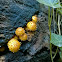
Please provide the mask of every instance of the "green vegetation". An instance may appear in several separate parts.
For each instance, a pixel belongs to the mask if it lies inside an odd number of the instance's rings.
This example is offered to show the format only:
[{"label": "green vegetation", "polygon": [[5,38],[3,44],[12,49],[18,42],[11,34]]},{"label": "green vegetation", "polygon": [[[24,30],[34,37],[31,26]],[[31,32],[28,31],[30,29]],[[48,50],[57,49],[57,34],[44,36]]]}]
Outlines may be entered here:
[{"label": "green vegetation", "polygon": [[[62,35],[61,35],[61,29],[60,29],[60,26],[61,26],[61,15],[62,15],[62,7],[60,3],[61,3],[60,0],[48,0],[46,1],[46,0],[37,0],[41,4],[47,5],[49,8],[48,8],[48,26],[49,26],[49,32],[50,32],[50,55],[51,55],[51,61],[54,62],[53,60],[54,59],[57,53],[57,52],[59,53],[61,59],[62,59]],[[54,32],[53,33],[51,32],[51,22],[53,19],[54,23],[53,24],[54,25]],[[55,54],[53,55],[53,53],[52,53],[52,48],[54,47],[52,45],[54,45],[57,46],[57,48]],[[55,21],[57,25],[57,29],[59,30],[57,32],[59,32],[57,34],[55,33],[55,27],[56,25],[55,25]],[[56,11],[54,11],[55,9]],[[54,14],[54,13],[56,13]],[[51,9],[52,9],[52,10]],[[56,15],[55,15],[56,14]],[[60,50],[59,50],[60,49]]]}]

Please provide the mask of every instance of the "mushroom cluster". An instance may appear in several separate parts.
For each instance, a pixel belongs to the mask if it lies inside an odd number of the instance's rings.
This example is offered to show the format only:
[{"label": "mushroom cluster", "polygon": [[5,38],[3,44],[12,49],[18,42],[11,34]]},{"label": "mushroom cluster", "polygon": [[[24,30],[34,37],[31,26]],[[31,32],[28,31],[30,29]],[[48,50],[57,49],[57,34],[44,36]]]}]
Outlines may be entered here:
[{"label": "mushroom cluster", "polygon": [[22,41],[26,41],[28,38],[27,34],[26,34],[25,30],[32,31],[36,31],[37,27],[36,22],[37,24],[37,16],[35,15],[36,16],[32,16],[32,21],[28,22],[26,26],[26,29],[25,29],[21,27],[19,27],[16,29],[14,38],[10,39],[8,43],[7,43],[9,50],[10,51],[14,53],[15,52],[19,51],[20,47],[22,43],[19,41],[18,40],[18,39]]}]

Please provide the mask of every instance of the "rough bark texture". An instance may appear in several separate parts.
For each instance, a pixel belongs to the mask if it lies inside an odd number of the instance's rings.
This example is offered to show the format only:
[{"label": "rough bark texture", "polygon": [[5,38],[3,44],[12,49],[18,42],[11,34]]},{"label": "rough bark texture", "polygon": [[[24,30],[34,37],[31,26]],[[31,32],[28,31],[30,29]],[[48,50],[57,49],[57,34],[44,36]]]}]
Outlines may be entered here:
[{"label": "rough bark texture", "polygon": [[[37,30],[34,32],[29,33],[31,32],[27,32],[28,35],[32,37],[29,43],[27,40],[26,42],[22,42],[22,46],[20,47],[20,51],[16,52],[18,53],[13,53],[9,51],[5,51],[6,53],[1,56],[0,57],[0,62],[50,62],[49,46],[49,42],[48,44],[49,38],[48,23],[47,16],[44,12],[40,12],[38,15],[38,17]],[[15,29],[20,26],[24,27],[29,20],[30,22],[30,20],[33,14],[34,15],[38,10],[39,12],[40,7],[39,9],[39,3],[35,0],[0,0],[0,45],[5,44],[5,42],[7,42],[6,40],[11,38],[14,34]]]},{"label": "rough bark texture", "polygon": [[26,25],[26,24],[31,18],[33,14],[34,16],[34,13],[38,11],[39,7],[38,1],[37,3],[35,0],[31,1],[33,0],[30,1],[30,0],[25,1],[27,0],[0,0],[0,45],[3,43],[7,42],[7,39],[10,39],[14,34],[16,28],[20,26],[22,27]]}]

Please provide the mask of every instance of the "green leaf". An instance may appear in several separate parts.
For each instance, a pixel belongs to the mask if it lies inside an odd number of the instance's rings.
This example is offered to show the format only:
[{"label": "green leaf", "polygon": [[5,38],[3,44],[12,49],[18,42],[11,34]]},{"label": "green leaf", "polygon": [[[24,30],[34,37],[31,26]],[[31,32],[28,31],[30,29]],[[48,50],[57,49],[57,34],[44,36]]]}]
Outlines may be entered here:
[{"label": "green leaf", "polygon": [[62,7],[61,9],[57,9],[57,10],[62,16]]},{"label": "green leaf", "polygon": [[58,48],[62,51],[62,47]]},{"label": "green leaf", "polygon": [[59,0],[37,0],[38,2],[51,7],[56,8],[60,8],[61,7],[60,2]]},{"label": "green leaf", "polygon": [[51,41],[50,42],[56,46],[61,47],[62,47],[62,36],[60,35],[56,35],[58,34],[51,33]]}]

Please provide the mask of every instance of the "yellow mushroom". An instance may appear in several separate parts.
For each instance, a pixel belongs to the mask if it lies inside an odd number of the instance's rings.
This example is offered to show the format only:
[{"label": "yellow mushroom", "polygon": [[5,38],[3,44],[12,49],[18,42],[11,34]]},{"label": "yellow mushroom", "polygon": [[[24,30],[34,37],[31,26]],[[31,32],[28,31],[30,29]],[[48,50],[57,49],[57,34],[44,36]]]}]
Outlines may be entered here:
[{"label": "yellow mushroom", "polygon": [[10,51],[13,52],[13,53],[18,51],[21,45],[21,43],[17,40],[13,38],[7,43],[7,44]]},{"label": "yellow mushroom", "polygon": [[18,38],[22,41],[26,41],[28,37],[26,33]]},{"label": "yellow mushroom", "polygon": [[27,28],[31,31],[35,31],[37,27],[36,23],[35,23],[32,21],[31,21],[27,23]]},{"label": "yellow mushroom", "polygon": [[23,35],[25,32],[25,31],[22,27],[18,27],[15,32],[16,35],[19,36]]},{"label": "yellow mushroom", "polygon": [[37,16],[35,15],[36,16],[32,16],[32,21],[36,23],[37,21]]}]

